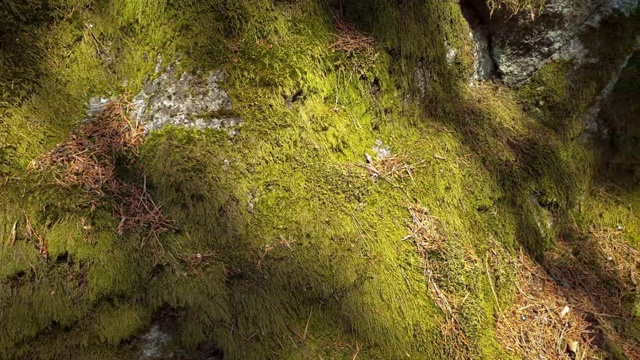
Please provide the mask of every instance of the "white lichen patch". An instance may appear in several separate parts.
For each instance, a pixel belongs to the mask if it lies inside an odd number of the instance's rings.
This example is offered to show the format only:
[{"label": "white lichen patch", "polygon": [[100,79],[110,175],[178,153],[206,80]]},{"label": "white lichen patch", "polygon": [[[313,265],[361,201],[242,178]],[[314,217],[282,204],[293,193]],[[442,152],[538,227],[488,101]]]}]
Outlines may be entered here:
[{"label": "white lichen patch", "polygon": [[457,55],[457,50],[453,47],[447,43],[445,41],[446,55],[446,60],[449,65],[452,65],[456,59]]},{"label": "white lichen patch", "polygon": [[163,355],[164,349],[171,339],[171,337],[169,334],[162,332],[157,324],[156,324],[151,327],[149,331],[141,337],[142,341],[140,356],[140,360],[157,359]]},{"label": "white lichen patch", "polygon": [[172,64],[155,79],[146,83],[141,91],[133,98],[133,106],[132,117],[149,132],[159,129],[166,125],[173,125],[201,129],[207,128],[220,129],[226,129],[233,135],[233,128],[241,124],[241,119],[237,116],[229,115],[231,108],[231,102],[227,93],[219,87],[218,83],[224,80],[224,75],[221,71],[211,72],[206,74],[185,72],[178,74],[176,63]]},{"label": "white lichen patch", "polygon": [[375,140],[375,145],[371,149],[375,152],[377,160],[381,160],[391,156],[391,150],[389,146],[384,144],[382,140],[380,139]]}]

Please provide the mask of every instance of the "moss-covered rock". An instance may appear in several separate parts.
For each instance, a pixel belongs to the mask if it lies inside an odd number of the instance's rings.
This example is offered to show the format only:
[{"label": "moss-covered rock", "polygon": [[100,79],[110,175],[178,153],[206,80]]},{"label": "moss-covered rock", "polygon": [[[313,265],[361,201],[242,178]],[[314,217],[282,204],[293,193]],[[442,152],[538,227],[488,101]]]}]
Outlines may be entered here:
[{"label": "moss-covered rock", "polygon": [[[2,35],[0,87],[6,94],[0,102],[0,175],[0,357],[44,359],[187,358],[263,359],[512,358],[523,356],[495,335],[495,321],[513,301],[516,290],[514,257],[521,248],[538,261],[553,250],[557,239],[624,222],[621,240],[637,246],[640,223],[633,209],[638,198],[624,193],[615,201],[592,192],[596,154],[588,140],[567,135],[566,128],[546,125],[578,122],[579,115],[597,96],[600,82],[584,93],[562,75],[570,72],[568,63],[550,63],[517,92],[497,84],[467,85],[475,67],[470,29],[458,3],[445,1],[226,1],[84,1],[60,0],[29,6],[6,2],[0,7],[8,16],[0,27],[32,41],[16,43]],[[60,167],[37,166],[64,138],[78,139],[91,98],[114,98],[131,93],[142,124],[164,110],[180,120],[151,127],[142,147],[95,158],[117,182],[152,195],[155,206],[142,211],[142,216],[161,212],[172,225],[160,233],[122,209],[112,190],[87,188],[82,181],[61,181]],[[616,326],[609,330],[627,353],[635,335]],[[232,135],[220,126],[219,119],[243,119]],[[194,113],[175,106],[176,101],[199,102]],[[631,290],[622,311],[632,311],[638,294]],[[578,78],[590,83],[592,74],[588,68]],[[24,59],[3,49],[24,49]],[[171,71],[157,67],[158,54]],[[91,150],[96,138],[81,143]],[[26,61],[28,72],[15,70]],[[620,34],[624,50],[629,39]]]}]

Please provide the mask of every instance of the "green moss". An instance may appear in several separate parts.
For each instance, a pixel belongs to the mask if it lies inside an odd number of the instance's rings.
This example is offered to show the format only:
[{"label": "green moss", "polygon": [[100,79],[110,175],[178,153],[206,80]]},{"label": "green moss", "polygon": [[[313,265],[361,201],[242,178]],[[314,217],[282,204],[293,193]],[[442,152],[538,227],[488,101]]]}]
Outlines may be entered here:
[{"label": "green moss", "polygon": [[145,309],[141,308],[129,307],[119,304],[115,306],[105,306],[97,310],[95,314],[96,318],[95,322],[96,332],[102,341],[108,344],[115,345],[137,333],[141,331],[145,325],[142,319],[147,320],[145,314]]},{"label": "green moss", "polygon": [[596,83],[587,79],[576,82],[576,78],[584,79],[572,73],[575,65],[570,62],[558,61],[543,66],[532,78],[528,83],[519,89],[519,95],[524,99],[524,103],[528,110],[539,116],[544,123],[552,128],[562,132],[568,137],[574,137],[578,135],[584,130],[583,117],[585,112],[592,103],[598,92]]},{"label": "green moss", "polygon": [[534,17],[540,13],[541,13],[546,3],[546,0],[488,0],[487,4],[492,13],[497,10],[505,10],[511,14],[515,14],[522,11],[526,11],[530,12],[532,17]]},{"label": "green moss", "polygon": [[[636,224],[632,210],[585,196],[593,162],[585,145],[547,128],[525,111],[544,100],[551,122],[576,118],[595,93],[594,87],[577,88],[561,76],[570,64],[551,63],[520,93],[525,110],[509,89],[485,86],[470,89],[464,84],[472,66],[469,30],[454,2],[387,1],[347,2],[341,18],[377,40],[373,47],[349,52],[332,49],[335,33],[332,4],[312,1],[196,1],[160,2],[123,0],[91,4],[66,2],[37,11],[47,15],[30,22],[14,21],[34,39],[31,50],[40,60],[33,71],[45,77],[31,84],[28,71],[3,108],[1,167],[3,179],[0,239],[10,239],[14,223],[18,231],[15,245],[3,241],[0,246],[0,295],[0,357],[61,358],[129,358],[136,350],[126,345],[167,308],[176,312],[174,343],[193,350],[204,340],[214,340],[229,359],[308,358],[405,358],[508,358],[494,336],[494,317],[512,303],[514,283],[513,251],[521,243],[538,259],[565,228],[572,214],[584,226],[595,219],[578,208],[581,198],[602,208],[608,221]],[[224,70],[228,78],[222,85],[232,98],[233,111],[202,116],[240,116],[244,122],[232,139],[223,131],[167,127],[148,136],[137,162],[157,203],[179,226],[179,230],[143,244],[143,229],[119,235],[109,200],[93,201],[80,189],[57,186],[51,175],[24,171],[31,160],[47,151],[83,119],[86,101],[92,95],[109,96],[128,91],[135,93],[154,70],[159,52],[165,65],[179,55],[184,70]],[[414,245],[409,241],[410,204],[420,204],[435,220],[446,243],[427,257],[433,269],[430,283]],[[411,169],[411,176],[373,178],[364,161],[379,138]],[[449,297],[465,343],[442,341],[448,315],[432,296],[434,284]],[[25,214],[48,243],[49,259],[44,259],[25,231]],[[419,63],[430,82],[423,93],[417,91],[414,70]],[[447,62],[447,49],[456,49],[456,59]],[[11,70],[1,76],[17,77]]]},{"label": "green moss", "polygon": [[616,344],[609,340],[605,344],[605,349],[607,352],[608,357],[607,358],[612,360],[625,359],[626,357],[624,353]]}]

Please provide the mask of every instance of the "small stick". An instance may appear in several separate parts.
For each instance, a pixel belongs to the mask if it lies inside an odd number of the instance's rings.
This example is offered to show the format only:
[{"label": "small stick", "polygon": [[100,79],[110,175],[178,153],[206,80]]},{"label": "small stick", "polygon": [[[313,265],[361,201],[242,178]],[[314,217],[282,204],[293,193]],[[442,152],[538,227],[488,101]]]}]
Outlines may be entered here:
[{"label": "small stick", "polygon": [[496,294],[492,279],[489,271],[488,264],[489,252],[486,253],[485,262],[485,266],[486,272],[490,286],[496,302],[496,307],[498,311],[498,314],[502,312],[500,308],[498,298]]},{"label": "small stick", "polygon": [[357,357],[360,351],[360,347],[358,342],[356,339],[356,351],[353,357],[352,356],[352,360],[355,360]]},{"label": "small stick", "polygon": [[16,220],[13,225],[9,238],[9,245],[14,246],[16,241],[16,229],[18,220]]},{"label": "small stick", "polygon": [[308,328],[312,313],[312,308],[310,308],[309,316],[307,321],[306,324],[304,332],[302,338],[303,341],[307,340],[306,339]]}]

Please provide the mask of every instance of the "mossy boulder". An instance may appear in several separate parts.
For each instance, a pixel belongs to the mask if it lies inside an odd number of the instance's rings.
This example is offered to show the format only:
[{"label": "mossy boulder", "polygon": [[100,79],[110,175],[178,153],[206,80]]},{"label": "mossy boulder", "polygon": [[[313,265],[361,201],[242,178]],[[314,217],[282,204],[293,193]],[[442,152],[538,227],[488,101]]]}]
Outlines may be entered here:
[{"label": "mossy boulder", "polygon": [[[632,254],[640,233],[637,190],[617,184],[598,172],[600,149],[562,124],[576,124],[608,80],[612,73],[588,67],[576,72],[569,62],[550,62],[518,90],[493,82],[468,83],[477,66],[471,29],[458,3],[446,1],[183,0],[177,1],[124,0],[110,1],[58,0],[31,4],[3,1],[0,40],[0,115],[0,357],[12,359],[121,359],[126,358],[329,359],[507,359],[524,357],[529,343],[510,344],[496,329],[498,320],[511,319],[523,291],[518,282],[523,257],[542,268],[559,243],[571,239],[577,248],[593,235]],[[574,251],[561,259],[578,258],[603,279],[607,292],[626,291],[621,307],[604,308],[585,299],[578,321],[610,311],[612,316],[598,319],[614,345],[598,348],[589,338],[579,339],[586,355],[635,354],[638,336],[633,320],[621,322],[637,310],[636,278],[628,262],[614,268],[605,255]],[[609,54],[616,64],[631,42],[626,15],[609,28],[621,45]],[[113,99],[130,113],[116,112],[119,135],[103,146]],[[71,177],[84,162],[89,161],[93,178]],[[568,282],[566,302],[584,293],[582,287]],[[128,147],[123,140],[140,135],[138,125],[146,126],[144,141]],[[532,2],[489,2],[515,11]],[[579,88],[565,74],[592,85]],[[65,154],[65,162],[45,161]]]}]

